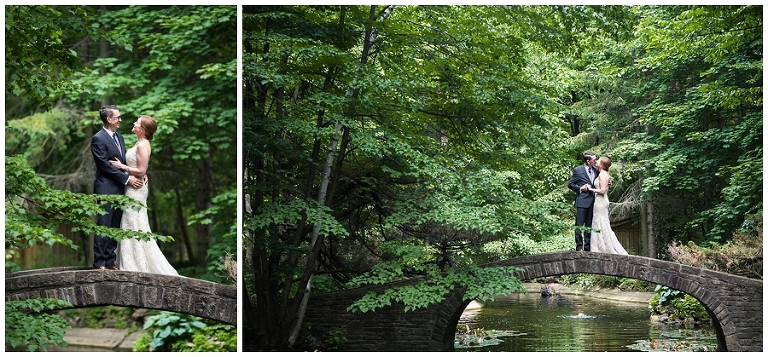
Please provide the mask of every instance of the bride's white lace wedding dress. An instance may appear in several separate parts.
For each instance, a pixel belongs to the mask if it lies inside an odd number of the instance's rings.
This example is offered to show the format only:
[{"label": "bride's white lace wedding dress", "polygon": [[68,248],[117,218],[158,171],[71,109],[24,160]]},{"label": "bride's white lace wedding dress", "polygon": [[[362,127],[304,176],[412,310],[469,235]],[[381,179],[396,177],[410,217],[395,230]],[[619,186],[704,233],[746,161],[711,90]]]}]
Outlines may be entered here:
[{"label": "bride's white lace wedding dress", "polygon": [[[119,242],[117,253],[117,260],[116,264],[120,270],[144,272],[171,275],[178,275],[177,271],[171,265],[167,260],[160,249],[155,240],[147,241],[142,241],[135,239],[127,239]],[[151,232],[148,220],[147,209],[142,207],[140,211],[129,208],[124,211],[121,222],[121,229],[128,230]],[[140,189],[136,189],[127,184],[125,191],[127,196],[135,199],[146,205],[148,193],[148,188],[145,184]],[[126,151],[126,162],[128,166],[137,167],[137,161],[136,146]]]},{"label": "bride's white lace wedding dress", "polygon": [[[590,251],[625,255],[629,255],[618,240],[610,225],[609,212],[609,199],[607,193],[603,194],[595,194],[595,199],[593,208],[592,233],[591,231]],[[599,189],[599,179],[595,179],[595,187]]]}]

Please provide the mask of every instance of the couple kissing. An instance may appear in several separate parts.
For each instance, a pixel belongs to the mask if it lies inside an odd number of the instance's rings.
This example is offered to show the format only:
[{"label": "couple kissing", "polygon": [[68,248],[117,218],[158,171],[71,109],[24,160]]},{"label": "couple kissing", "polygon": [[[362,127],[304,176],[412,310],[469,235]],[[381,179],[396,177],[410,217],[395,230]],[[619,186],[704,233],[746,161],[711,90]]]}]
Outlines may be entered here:
[{"label": "couple kissing", "polygon": [[604,156],[598,160],[595,153],[588,151],[583,153],[583,164],[574,168],[568,186],[576,195],[575,203],[576,209],[576,226],[575,233],[576,251],[588,251],[628,255],[611,229],[608,209],[610,204],[607,193],[612,181],[607,171],[611,165],[610,157]]}]

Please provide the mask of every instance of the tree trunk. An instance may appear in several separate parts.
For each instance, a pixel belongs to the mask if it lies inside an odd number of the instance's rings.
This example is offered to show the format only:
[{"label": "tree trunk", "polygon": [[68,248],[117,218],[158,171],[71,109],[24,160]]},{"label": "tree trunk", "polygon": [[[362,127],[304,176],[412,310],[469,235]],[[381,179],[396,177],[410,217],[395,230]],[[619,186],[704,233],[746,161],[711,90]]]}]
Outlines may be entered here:
[{"label": "tree trunk", "polygon": [[654,201],[653,194],[651,191],[648,195],[645,201],[644,206],[646,206],[646,221],[648,254],[647,256],[651,258],[657,258],[657,251],[655,243],[655,232],[654,217],[655,213],[654,208]]},{"label": "tree trunk", "polygon": [[[176,223],[182,237],[182,241],[186,251],[186,257],[193,266],[197,264],[196,258],[193,254],[190,238],[186,228],[187,226],[187,222],[182,207],[181,194],[177,186],[175,184],[173,190],[175,199],[176,219]],[[170,158],[169,165],[173,172],[180,172],[177,167],[175,160],[173,158],[173,148],[170,148]]]},{"label": "tree trunk", "polygon": [[[246,238],[250,240],[246,243],[251,252],[249,263],[254,272],[253,282],[256,308],[249,310],[247,305],[244,312],[253,329],[252,336],[257,346],[261,348],[273,348],[278,347],[279,331],[274,331],[279,328],[277,316],[282,307],[278,305],[274,295],[277,289],[273,289],[271,272],[272,267],[265,250],[254,247],[254,241],[260,239],[260,235],[267,235],[267,230],[257,231],[248,230]],[[243,103],[244,115],[252,115],[257,121],[267,116],[266,102],[267,96],[267,85],[258,81],[246,80],[243,92]],[[249,159],[245,162],[246,168],[253,167],[253,178],[249,175],[245,175],[243,179],[243,187],[257,187],[265,182],[266,178],[263,172],[267,169],[264,157],[257,149],[256,153],[244,153],[244,157]],[[256,189],[249,198],[250,208],[249,212],[256,212],[265,201],[264,191]],[[246,53],[253,53],[252,43],[248,41],[242,41]],[[267,19],[265,32],[268,33],[272,27],[273,19]],[[270,45],[267,41],[264,45],[262,50],[265,54],[269,52]]]},{"label": "tree trunk", "polygon": [[[196,164],[196,171],[195,175],[196,185],[195,195],[196,207],[196,211],[198,212],[211,208],[212,200],[214,196],[214,191],[211,173],[213,172],[212,155],[211,148],[207,156],[204,160],[199,160]],[[211,245],[209,238],[212,228],[212,224],[198,224],[195,228],[196,234],[195,238],[196,248],[196,259],[199,267],[206,267],[207,252]]]},{"label": "tree trunk", "polygon": [[[313,228],[310,244],[313,254],[308,259],[303,279],[304,283],[299,285],[299,291],[304,291],[304,295],[298,308],[296,318],[291,327],[291,331],[288,340],[288,347],[292,348],[298,336],[305,313],[311,291],[312,279],[314,271],[314,264],[320,245],[318,238],[320,226],[316,224]],[[344,126],[342,122],[337,122],[334,127],[335,133],[329,144],[318,194],[318,203],[324,206],[326,199],[326,195],[329,183],[331,179],[331,172],[340,137],[344,130]],[[366,37],[358,68],[360,68],[367,63],[372,47],[375,42],[378,32],[375,28],[369,27],[366,32]],[[390,5],[385,8],[378,21],[385,21],[389,16],[394,6]],[[349,87],[345,94],[348,97],[354,97],[357,92],[357,88]],[[373,23],[376,19],[375,4],[370,7],[370,19]],[[304,284],[305,288],[301,289]]]},{"label": "tree trunk", "polygon": [[647,257],[652,257],[651,250],[652,252],[653,244],[649,238],[648,231],[647,208],[646,201],[643,197],[640,202],[640,232],[642,240],[642,245],[643,255]]}]

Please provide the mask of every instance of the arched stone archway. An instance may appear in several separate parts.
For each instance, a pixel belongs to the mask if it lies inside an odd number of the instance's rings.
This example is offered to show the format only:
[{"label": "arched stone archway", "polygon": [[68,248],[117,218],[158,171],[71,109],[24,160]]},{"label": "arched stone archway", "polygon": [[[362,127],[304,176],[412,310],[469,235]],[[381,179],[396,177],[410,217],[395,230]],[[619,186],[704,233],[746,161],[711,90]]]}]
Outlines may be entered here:
[{"label": "arched stone archway", "polygon": [[[524,270],[516,275],[522,280],[569,274],[587,273],[632,278],[663,285],[686,293],[701,301],[715,322],[718,338],[718,349],[724,351],[762,351],[762,299],[763,285],[761,281],[644,257],[587,252],[566,251],[525,256],[488,264],[484,266],[515,266]],[[347,312],[346,308],[370,290],[381,290],[394,286],[409,283],[405,281],[375,287],[312,295],[305,320],[316,331],[342,330],[346,332],[345,350],[353,351],[452,351],[454,334],[459,317],[470,301],[463,298],[464,290],[457,289],[449,293],[443,302],[414,312],[405,313],[402,305],[396,304],[372,312],[362,313]]]},{"label": "arched stone archway", "polygon": [[95,270],[85,267],[70,267],[24,271],[5,275],[5,301],[37,298],[53,298],[70,302],[76,308],[103,306],[107,305],[144,308],[184,313],[233,325],[237,325],[237,287],[184,277],[124,271]]}]

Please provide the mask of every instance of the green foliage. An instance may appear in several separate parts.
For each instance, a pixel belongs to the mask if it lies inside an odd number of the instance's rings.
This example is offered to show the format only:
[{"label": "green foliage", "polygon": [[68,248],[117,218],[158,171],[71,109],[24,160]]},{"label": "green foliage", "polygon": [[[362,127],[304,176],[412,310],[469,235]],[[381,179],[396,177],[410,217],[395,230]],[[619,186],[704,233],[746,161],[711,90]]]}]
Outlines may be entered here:
[{"label": "green foliage", "polygon": [[[130,53],[116,52],[113,58],[104,58],[76,82],[93,91],[85,98],[72,94],[70,100],[87,102],[108,93],[114,98],[123,113],[146,114],[152,115],[159,123],[153,144],[153,164],[165,161],[161,167],[167,167],[170,160],[185,164],[206,158],[215,153],[214,157],[234,162],[234,158],[226,158],[227,154],[234,156],[236,141],[236,43],[228,37],[236,33],[237,6],[172,6],[166,7],[132,6],[105,13],[101,20],[117,34],[134,42],[135,52]],[[173,147],[172,155],[163,151]],[[230,180],[234,180],[234,175],[228,175]],[[156,159],[157,154],[164,159]]]},{"label": "green foliage", "polygon": [[583,290],[589,290],[597,288],[616,288],[621,290],[640,291],[649,291],[650,287],[648,282],[641,280],[614,276],[590,274],[569,274],[560,276],[562,283],[569,285],[574,285]]},{"label": "green foliage", "polygon": [[569,284],[573,284],[584,290],[589,290],[598,287],[600,287],[603,282],[607,280],[612,280],[615,278],[610,277],[592,274],[571,274],[562,276],[564,283]]},{"label": "green foliage", "polygon": [[[497,257],[557,249],[572,217],[568,200],[561,190],[570,172],[566,130],[560,118],[563,108],[558,98],[563,88],[555,58],[596,45],[585,40],[575,43],[583,31],[610,31],[617,36],[628,29],[622,23],[619,29],[607,19],[624,19],[630,14],[619,7],[457,6],[247,6],[243,12],[243,59],[244,105],[243,128],[245,217],[243,242],[253,254],[244,271],[253,270],[253,283],[246,288],[260,310],[294,314],[287,308],[300,298],[310,271],[333,277],[337,283],[322,281],[322,289],[375,284],[417,276],[425,277],[417,287],[394,289],[359,305],[363,309],[372,309],[394,301],[404,302],[408,311],[438,301],[453,286],[464,286],[477,297],[513,291],[515,280],[495,281],[508,272],[477,269],[477,264]],[[283,348],[287,338],[285,319],[255,319],[255,341],[262,349]],[[321,190],[320,182],[328,182],[328,190]],[[521,247],[509,254],[506,247]],[[310,246],[316,236],[318,246]]]},{"label": "green foliage", "polygon": [[[35,171],[54,188],[86,193],[92,182],[93,168],[87,150],[91,135],[102,126],[95,109],[105,104],[116,104],[125,120],[118,130],[125,135],[127,147],[133,146],[136,139],[130,132],[132,119],[141,113],[153,116],[159,123],[153,142],[152,160],[149,173],[151,192],[148,201],[157,236],[183,237],[189,251],[181,255],[208,269],[206,279],[221,280],[219,268],[227,252],[234,252],[236,239],[236,207],[232,198],[237,182],[235,166],[237,162],[237,6],[10,6],[6,8],[6,75],[6,156],[23,155]],[[187,218],[194,215],[201,217],[188,227]],[[56,109],[46,105],[55,100]]]},{"label": "green foliage", "polygon": [[333,329],[328,332],[329,337],[327,338],[326,342],[329,347],[329,350],[341,350],[344,346],[347,341],[346,333],[341,329]]},{"label": "green foliage", "polygon": [[128,324],[124,315],[119,315],[121,316],[118,316],[117,320],[114,325],[114,328],[120,329],[124,329],[128,327]]},{"label": "green foliage", "polygon": [[338,282],[333,276],[329,275],[313,275],[312,289],[317,293],[335,291],[343,288],[343,285]]},{"label": "green foliage", "polygon": [[55,314],[41,313],[45,310],[55,310],[73,306],[65,301],[47,298],[36,299],[9,301],[5,301],[5,339],[6,345],[15,348],[20,345],[27,346],[28,351],[33,352],[41,350],[47,352],[45,345],[50,344],[60,346],[68,346],[64,339],[64,329],[71,329],[69,323],[61,316]]},{"label": "green foliage", "polygon": [[646,281],[642,280],[633,279],[627,278],[620,278],[620,283],[619,288],[626,288],[630,290],[635,291],[645,292],[650,291],[650,283]]},{"label": "green foliage", "polygon": [[70,81],[71,76],[82,70],[82,61],[71,45],[85,36],[95,42],[107,41],[124,47],[130,51],[132,47],[120,37],[106,31],[96,23],[97,14],[95,7],[83,6],[45,6],[13,5],[5,7],[5,58],[10,59],[5,62],[6,76],[6,90],[18,95],[28,96],[50,107],[57,97],[67,91],[81,90],[80,86]]},{"label": "green foliage", "polygon": [[[157,211],[158,229],[171,231],[175,237],[189,237],[191,251],[186,253],[196,265],[206,268],[202,277],[214,281],[223,281],[220,268],[227,253],[234,253],[236,238],[235,194],[237,185],[236,167],[237,163],[237,5],[221,6],[140,6],[118,7],[103,14],[100,21],[115,34],[129,40],[135,49],[130,52],[114,47],[107,57],[99,58],[89,70],[74,80],[86,89],[86,93],[70,93],[66,99],[73,106],[89,106],[107,96],[120,108],[123,117],[135,117],[140,114],[151,115],[159,122],[152,144],[150,183],[158,199],[147,203]],[[133,145],[134,135],[125,135],[130,138],[126,145]],[[186,222],[191,216],[194,223]]]},{"label": "green foliage", "polygon": [[705,307],[695,298],[680,291],[675,290],[665,286],[657,285],[655,292],[649,301],[649,307],[651,310],[652,314],[669,314],[669,318],[673,320],[680,321],[692,320],[697,321],[705,321],[710,319]]},{"label": "green foliage", "polygon": [[604,47],[583,54],[575,66],[567,66],[568,73],[576,80],[562,98],[570,106],[568,119],[572,127],[574,154],[590,149],[600,154],[610,154],[615,164],[619,163],[624,168],[618,184],[611,189],[612,210],[624,217],[637,215],[649,194],[653,194],[654,228],[657,247],[665,247],[674,241],[723,242],[752,215],[762,211],[762,57],[759,53],[762,45],[762,8],[758,6],[635,6],[628,9],[635,14],[634,36],[620,41],[601,39]]},{"label": "green foliage", "polygon": [[762,228],[763,220],[762,215],[748,216],[743,229],[734,232],[732,240],[724,244],[713,243],[706,247],[697,246],[694,242],[671,244],[668,248],[670,258],[674,261],[683,264],[758,279],[762,279],[763,273],[763,233]]},{"label": "green foliage", "polygon": [[698,300],[687,294],[681,298],[673,300],[672,303],[675,313],[670,316],[672,318],[683,320],[691,318],[697,320],[705,320],[710,318],[704,307]]},{"label": "green foliage", "polygon": [[151,334],[151,341],[148,346],[143,345],[148,339],[146,338],[137,340],[134,347],[134,351],[172,351],[175,344],[180,341],[185,342],[193,338],[195,331],[206,327],[207,325],[194,316],[165,311],[161,311],[159,314],[148,317],[145,322],[143,328],[146,330],[145,334]]},{"label": "green foliage", "polygon": [[200,329],[195,330],[191,341],[180,340],[175,342],[171,350],[175,352],[237,352],[237,330],[233,325],[215,324],[210,324]]},{"label": "green foliage", "polygon": [[442,272],[436,264],[424,263],[417,263],[421,258],[417,255],[410,254],[403,257],[400,261],[394,260],[374,265],[370,272],[357,277],[350,282],[350,287],[369,285],[383,285],[404,278],[404,270],[408,269],[424,273],[423,277],[414,284],[403,286],[390,286],[380,293],[372,290],[348,307],[347,311],[373,311],[384,306],[389,306],[393,303],[403,303],[405,312],[411,311],[441,302],[449,292],[460,287],[466,288],[464,299],[478,299],[492,301],[497,296],[524,291],[522,284],[513,274],[523,269],[512,267],[491,267],[481,268],[474,265],[470,265],[464,269],[450,268]]},{"label": "green foliage", "polygon": [[[642,91],[653,92],[654,100],[640,111],[642,121],[659,129],[647,138],[664,145],[654,156],[656,168],[645,184],[646,190],[660,189],[666,186],[685,192],[693,192],[690,196],[702,201],[696,209],[701,214],[687,222],[688,226],[705,228],[709,236],[707,240],[718,241],[726,240],[734,229],[740,226],[747,215],[756,213],[762,208],[762,165],[755,165],[756,161],[762,162],[762,144],[761,133],[762,109],[762,58],[754,51],[762,44],[761,9],[753,6],[693,6],[689,7],[652,8],[648,10],[647,25],[640,26],[640,37],[648,40],[649,55],[640,62],[641,66],[659,71],[658,77]],[[654,88],[671,86],[675,83],[682,83],[682,89],[666,94],[658,91]],[[715,208],[711,210],[706,202],[708,196],[716,196]],[[659,22],[670,25],[658,27]],[[739,92],[753,93],[745,96]]]},{"label": "green foliage", "polygon": [[215,243],[207,250],[207,273],[201,278],[210,281],[225,282],[227,281],[237,283],[237,277],[231,274],[227,266],[228,263],[227,258],[236,253],[237,239],[237,189],[233,188],[218,195],[212,199],[212,207],[191,216],[187,224],[191,226],[197,224],[209,225],[213,227],[212,236],[218,237]]},{"label": "green foliage", "polygon": [[[745,222],[746,215],[761,212],[762,176],[761,116],[762,73],[759,7],[633,6],[252,6],[243,8],[243,142],[244,248],[253,254],[245,264],[246,290],[259,311],[276,311],[273,318],[252,318],[254,343],[263,349],[286,348],[290,317],[311,276],[318,277],[316,289],[378,285],[420,276],[417,287],[384,287],[381,294],[370,294],[349,309],[367,311],[399,301],[409,311],[435,302],[458,285],[478,295],[512,288],[492,280],[504,272],[480,273],[480,263],[522,255],[572,249],[573,196],[564,185],[583,151],[590,149],[613,157],[612,209],[623,218],[637,216],[641,205],[653,204],[658,247],[682,235],[701,241],[721,239]],[[610,277],[581,281],[587,285],[642,285]],[[496,288],[472,288],[475,280]],[[664,44],[678,43],[686,52]]]},{"label": "green foliage", "polygon": [[133,352],[150,352],[154,351],[177,352],[237,352],[237,330],[234,326],[210,322],[206,323],[193,316],[169,312],[160,312],[159,314],[148,317],[144,326],[147,331],[141,334],[134,344]]},{"label": "green foliage", "polygon": [[515,257],[548,252],[571,250],[574,245],[572,231],[567,229],[573,225],[572,218],[567,221],[561,221],[562,233],[553,236],[541,238],[537,240],[522,233],[513,233],[508,237],[491,241],[483,244],[480,248],[478,254],[483,261],[492,261],[503,260]]},{"label": "green foliage", "polygon": [[107,309],[104,307],[96,307],[89,310],[84,320],[86,325],[90,328],[96,329],[106,327],[103,321],[107,313]]},{"label": "green foliage", "polygon": [[133,348],[133,352],[151,352],[150,345],[153,340],[153,336],[148,333],[141,333],[137,339],[134,343]]},{"label": "green foliage", "polygon": [[665,286],[657,285],[655,289],[655,293],[650,302],[652,308],[656,307],[670,304],[672,300],[681,298],[686,294],[680,291],[675,290]]},{"label": "green foliage", "polygon": [[331,234],[345,235],[346,231],[342,225],[333,217],[329,208],[318,205],[316,201],[310,200],[292,200],[283,204],[273,204],[269,203],[262,205],[259,211],[246,222],[246,228],[257,231],[262,230],[272,225],[280,223],[287,224],[294,224],[303,219],[308,223],[313,224],[317,224],[320,228],[319,234],[323,236],[327,236]]},{"label": "green foliage", "polygon": [[83,321],[87,327],[96,329],[108,327],[121,328],[128,328],[128,321],[134,309],[114,306],[101,306],[92,308],[68,310],[68,316],[73,317],[82,312],[82,317]]},{"label": "green foliage", "polygon": [[84,119],[76,113],[59,108],[55,108],[43,113],[34,113],[26,117],[10,120],[6,124],[5,144],[6,154],[12,154],[16,153],[23,154],[30,166],[36,167],[46,162],[46,157],[61,150],[65,151],[83,136]]},{"label": "green foliage", "polygon": [[74,231],[81,231],[85,234],[97,234],[118,240],[134,238],[143,240],[156,239],[163,241],[171,240],[170,237],[144,232],[127,231],[99,226],[93,221],[92,217],[104,211],[102,205],[108,203],[124,209],[139,209],[141,204],[132,199],[121,195],[104,195],[80,194],[50,188],[43,179],[36,175],[21,156],[6,157],[5,168],[5,246],[7,263],[22,250],[39,244],[52,245],[56,242],[77,249],[75,243],[55,231],[59,224],[69,224]]}]

